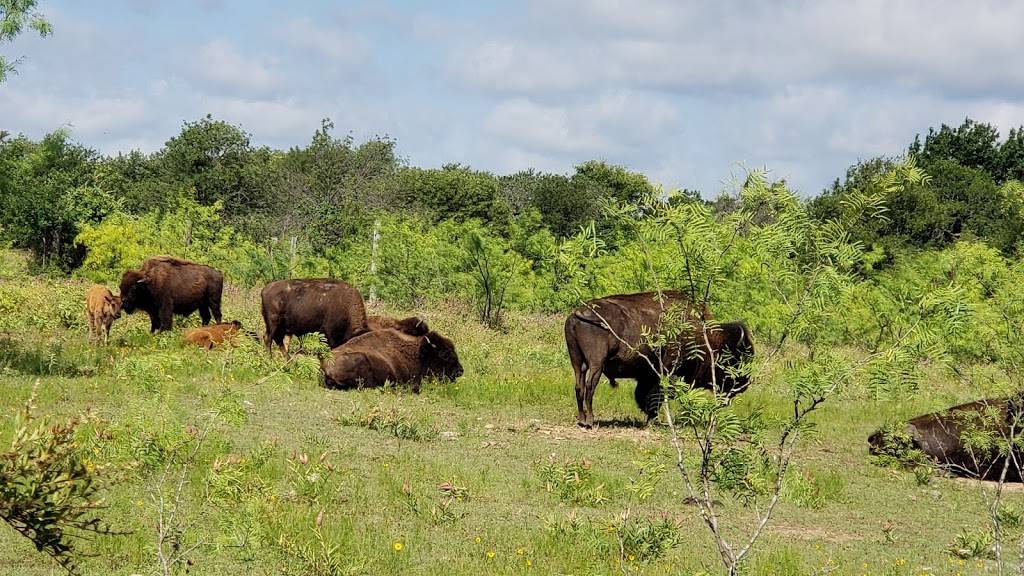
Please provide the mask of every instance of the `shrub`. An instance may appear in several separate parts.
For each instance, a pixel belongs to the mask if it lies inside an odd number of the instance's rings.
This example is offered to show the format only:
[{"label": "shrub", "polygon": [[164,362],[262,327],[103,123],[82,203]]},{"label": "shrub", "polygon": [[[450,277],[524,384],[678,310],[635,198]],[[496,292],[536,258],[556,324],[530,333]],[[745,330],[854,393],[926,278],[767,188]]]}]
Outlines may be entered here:
[{"label": "shrub", "polygon": [[33,542],[37,549],[51,556],[60,566],[73,573],[76,569],[74,538],[85,532],[108,534],[113,533],[95,513],[104,507],[99,495],[104,486],[102,466],[92,461],[89,453],[82,449],[76,438],[79,425],[96,419],[88,415],[51,425],[34,417],[34,393],[17,418],[14,438],[8,451],[0,453],[0,517],[18,532]]}]

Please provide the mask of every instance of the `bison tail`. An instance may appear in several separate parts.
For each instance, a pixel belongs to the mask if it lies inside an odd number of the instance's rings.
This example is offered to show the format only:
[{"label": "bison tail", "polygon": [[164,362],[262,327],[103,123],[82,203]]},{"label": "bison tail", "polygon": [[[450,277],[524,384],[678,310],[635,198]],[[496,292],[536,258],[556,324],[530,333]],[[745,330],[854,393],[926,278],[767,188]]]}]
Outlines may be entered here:
[{"label": "bison tail", "polygon": [[598,327],[603,329],[607,329],[607,324],[605,321],[596,311],[589,307],[582,307],[577,309],[573,313],[573,317],[581,321]]}]

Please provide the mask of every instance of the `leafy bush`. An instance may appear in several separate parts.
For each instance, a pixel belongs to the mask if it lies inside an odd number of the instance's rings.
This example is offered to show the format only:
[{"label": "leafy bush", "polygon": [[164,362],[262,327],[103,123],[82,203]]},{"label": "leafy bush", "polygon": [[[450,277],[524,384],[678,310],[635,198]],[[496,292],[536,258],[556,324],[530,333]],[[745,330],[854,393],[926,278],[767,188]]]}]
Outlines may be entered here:
[{"label": "leafy bush", "polygon": [[593,477],[590,461],[583,459],[576,461],[571,460],[562,464],[558,463],[552,455],[548,460],[540,465],[538,472],[545,489],[548,493],[555,493],[562,501],[572,504],[591,506],[597,506],[607,501],[608,497],[605,484],[597,482]]},{"label": "leafy bush", "polygon": [[14,437],[9,450],[0,454],[0,517],[34,544],[38,550],[47,554],[69,572],[76,572],[75,539],[83,533],[111,534],[112,530],[95,514],[104,507],[99,495],[104,487],[103,466],[95,462],[76,438],[80,426],[95,419],[87,415],[50,426],[34,417],[34,398],[30,398],[17,418]]}]

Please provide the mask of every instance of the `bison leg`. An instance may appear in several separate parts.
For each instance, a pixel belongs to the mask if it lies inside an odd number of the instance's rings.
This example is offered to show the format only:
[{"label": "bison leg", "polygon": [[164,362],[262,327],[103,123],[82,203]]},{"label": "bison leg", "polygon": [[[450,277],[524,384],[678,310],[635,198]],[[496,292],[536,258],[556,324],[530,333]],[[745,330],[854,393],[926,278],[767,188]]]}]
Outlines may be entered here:
[{"label": "bison leg", "polygon": [[595,391],[602,375],[602,367],[595,366],[590,368],[586,384],[584,403],[585,405],[585,418],[582,426],[586,428],[592,428],[594,419],[592,403]]},{"label": "bison leg", "polygon": [[203,326],[209,325],[211,317],[210,308],[204,303],[199,308],[199,312]]},{"label": "bison leg", "polygon": [[634,395],[637,406],[647,415],[647,423],[657,417],[658,412],[662,398],[659,378],[655,376],[645,376],[637,379],[637,384]]},{"label": "bison leg", "polygon": [[209,305],[209,309],[212,315],[218,324],[222,322],[222,317],[220,295],[218,292],[211,300]]},{"label": "bison leg", "polygon": [[151,322],[151,333],[155,333],[159,331],[161,326],[160,318],[158,312],[148,312]]},{"label": "bison leg", "polygon": [[173,304],[169,301],[162,304],[159,313],[159,330],[169,331],[173,329]]}]

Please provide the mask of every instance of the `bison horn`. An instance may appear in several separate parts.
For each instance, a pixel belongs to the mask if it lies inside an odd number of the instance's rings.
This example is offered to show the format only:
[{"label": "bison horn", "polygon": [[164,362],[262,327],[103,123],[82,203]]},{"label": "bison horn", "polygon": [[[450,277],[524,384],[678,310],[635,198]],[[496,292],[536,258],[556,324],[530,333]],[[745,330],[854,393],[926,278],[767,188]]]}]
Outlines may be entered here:
[{"label": "bison horn", "polygon": [[423,337],[426,342],[433,347],[435,347],[434,346],[429,337],[430,336],[424,335]]}]

